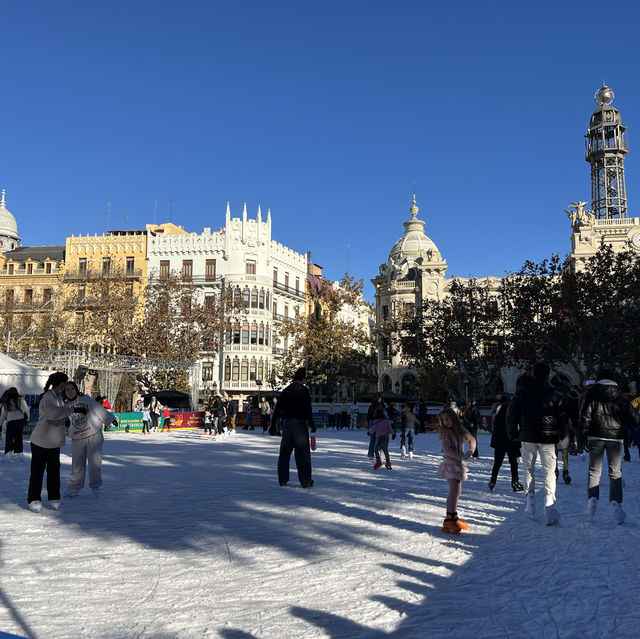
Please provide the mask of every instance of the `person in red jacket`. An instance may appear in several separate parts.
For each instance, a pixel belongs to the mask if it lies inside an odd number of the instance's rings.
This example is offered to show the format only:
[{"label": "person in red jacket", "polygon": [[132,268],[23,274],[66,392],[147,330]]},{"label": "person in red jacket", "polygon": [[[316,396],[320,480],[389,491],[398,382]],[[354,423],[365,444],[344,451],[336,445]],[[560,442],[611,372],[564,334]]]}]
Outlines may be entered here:
[{"label": "person in red jacket", "polygon": [[169,409],[166,405],[163,409],[163,415],[164,419],[163,424],[161,431],[165,430],[170,431],[171,421],[171,417]]}]

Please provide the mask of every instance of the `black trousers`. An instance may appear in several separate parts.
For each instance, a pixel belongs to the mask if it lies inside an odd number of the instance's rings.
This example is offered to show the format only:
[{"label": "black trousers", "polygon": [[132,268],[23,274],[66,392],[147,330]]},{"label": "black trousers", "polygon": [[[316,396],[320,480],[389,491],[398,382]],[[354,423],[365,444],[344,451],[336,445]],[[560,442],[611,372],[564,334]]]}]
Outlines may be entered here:
[{"label": "black trousers", "polygon": [[278,464],[278,477],[280,483],[288,482],[290,473],[289,469],[291,453],[294,452],[295,460],[298,473],[298,477],[301,485],[305,486],[312,485],[310,443],[306,420],[298,419],[282,419],[282,436]]},{"label": "black trousers", "polygon": [[41,501],[41,496],[44,473],[47,472],[47,491],[49,500],[60,500],[60,448],[44,448],[31,443],[31,471],[28,492],[28,502],[37,501]]},{"label": "black trousers", "polygon": [[492,479],[496,480],[506,454],[508,457],[511,469],[511,473],[512,481],[518,481],[518,451],[513,445],[508,447],[496,447],[494,450],[494,463],[492,471]]},{"label": "black trousers", "polygon": [[15,420],[7,421],[6,431],[5,454],[9,452],[19,453],[23,453],[23,430],[25,423],[25,419]]}]

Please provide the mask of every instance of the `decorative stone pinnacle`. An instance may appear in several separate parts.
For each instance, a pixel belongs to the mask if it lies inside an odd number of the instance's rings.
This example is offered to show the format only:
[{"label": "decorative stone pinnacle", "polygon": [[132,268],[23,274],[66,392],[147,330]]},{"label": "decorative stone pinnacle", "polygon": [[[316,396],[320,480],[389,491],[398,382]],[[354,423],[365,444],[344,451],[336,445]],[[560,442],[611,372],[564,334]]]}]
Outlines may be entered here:
[{"label": "decorative stone pinnacle", "polygon": [[414,193],[413,195],[412,206],[410,207],[410,211],[413,218],[415,218],[417,215],[419,211],[419,207],[416,206],[416,198]]},{"label": "decorative stone pinnacle", "polygon": [[6,208],[5,204],[5,200],[6,190],[4,189],[3,188],[1,192],[0,203],[0,208]]}]

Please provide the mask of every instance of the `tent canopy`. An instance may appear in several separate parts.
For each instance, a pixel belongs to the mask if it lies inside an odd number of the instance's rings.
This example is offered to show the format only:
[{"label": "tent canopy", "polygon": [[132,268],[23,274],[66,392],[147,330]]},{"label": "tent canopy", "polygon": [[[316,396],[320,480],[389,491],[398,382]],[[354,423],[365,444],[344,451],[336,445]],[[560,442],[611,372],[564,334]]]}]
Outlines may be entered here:
[{"label": "tent canopy", "polygon": [[0,353],[0,394],[10,387],[16,387],[21,395],[38,395],[42,393],[46,382],[51,372],[32,368],[10,357],[4,353]]}]

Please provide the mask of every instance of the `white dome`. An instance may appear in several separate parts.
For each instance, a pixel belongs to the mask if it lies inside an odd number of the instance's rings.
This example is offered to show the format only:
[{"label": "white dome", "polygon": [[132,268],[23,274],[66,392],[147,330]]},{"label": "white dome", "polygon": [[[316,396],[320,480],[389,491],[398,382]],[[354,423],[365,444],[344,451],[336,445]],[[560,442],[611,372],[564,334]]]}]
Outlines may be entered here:
[{"label": "white dome", "polygon": [[2,189],[0,203],[0,236],[6,237],[20,241],[20,238],[18,234],[17,223],[14,217],[6,207],[5,202],[5,190]]},{"label": "white dome", "polygon": [[440,253],[436,245],[424,232],[425,221],[417,219],[418,208],[415,203],[415,198],[413,204],[410,210],[413,218],[403,223],[405,231],[402,237],[396,241],[389,255],[389,262],[399,266],[402,262],[408,261],[412,262],[421,257],[429,261],[442,261]]}]

